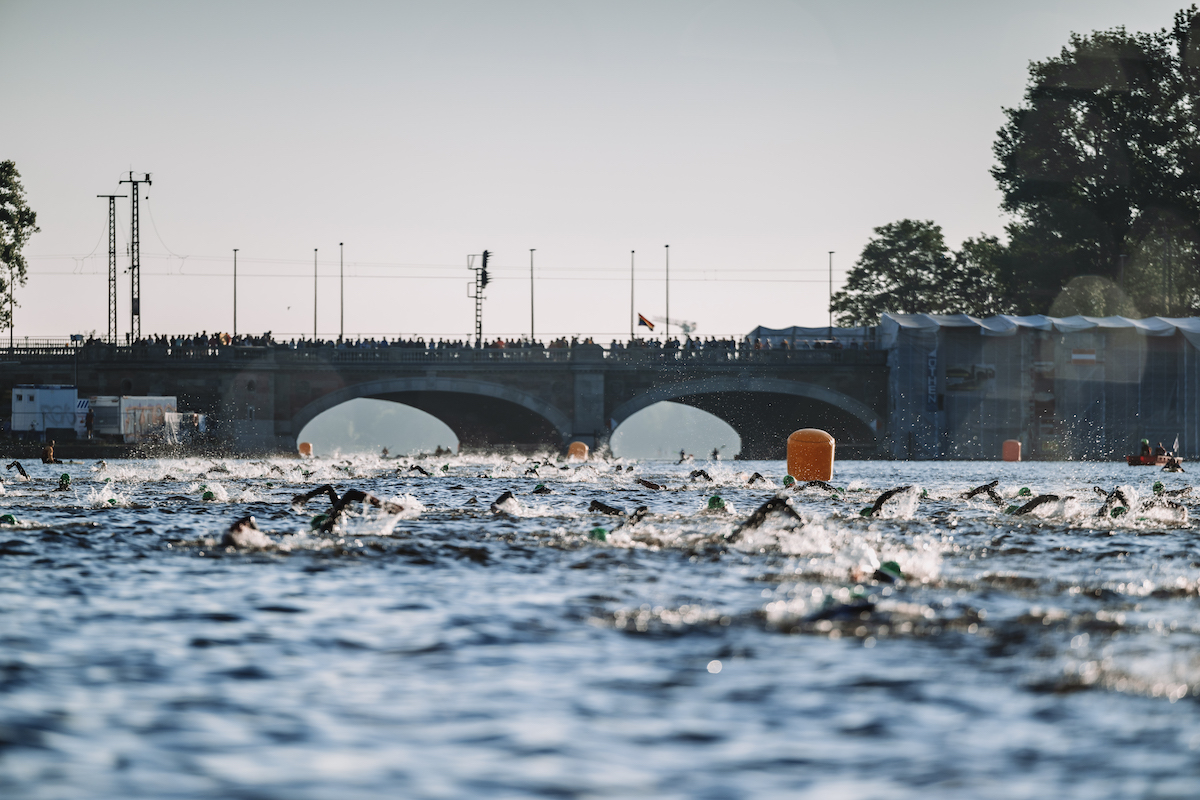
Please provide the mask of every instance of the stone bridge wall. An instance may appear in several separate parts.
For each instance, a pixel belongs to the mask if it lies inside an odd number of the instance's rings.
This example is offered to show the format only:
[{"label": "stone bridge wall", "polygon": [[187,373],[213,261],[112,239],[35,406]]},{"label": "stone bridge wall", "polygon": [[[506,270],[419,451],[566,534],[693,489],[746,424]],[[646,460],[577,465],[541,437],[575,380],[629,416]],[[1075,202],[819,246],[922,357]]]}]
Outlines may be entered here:
[{"label": "stone bridge wall", "polygon": [[207,413],[232,450],[243,452],[293,451],[302,427],[321,412],[355,397],[379,397],[418,407],[447,422],[465,447],[560,447],[576,438],[596,446],[629,416],[659,400],[674,400],[710,411],[730,423],[743,439],[743,457],[783,457],[783,439],[791,430],[808,425],[830,428],[850,451],[869,456],[884,433],[887,385],[886,352],[843,350],[729,352],[625,351],[610,353],[594,345],[565,350],[474,350],[348,349],[101,347],[13,349],[0,375],[0,404],[17,383],[77,384],[81,395],[177,395],[180,409]]}]

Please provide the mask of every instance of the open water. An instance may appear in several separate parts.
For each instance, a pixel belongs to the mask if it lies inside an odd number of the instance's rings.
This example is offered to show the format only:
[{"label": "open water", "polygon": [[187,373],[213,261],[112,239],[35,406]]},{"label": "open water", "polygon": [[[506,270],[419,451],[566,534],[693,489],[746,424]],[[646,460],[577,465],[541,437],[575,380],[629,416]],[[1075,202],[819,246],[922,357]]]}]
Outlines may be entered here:
[{"label": "open water", "polygon": [[[775,798],[1194,798],[1200,796],[1200,555],[1195,524],[1200,494],[1154,499],[1154,481],[1168,491],[1189,487],[1190,476],[1113,464],[839,462],[834,487],[782,488],[780,462],[695,463],[596,461],[583,465],[503,458],[355,459],[167,460],[28,466],[30,481],[6,472],[0,505],[16,522],[0,523],[0,797],[11,798]],[[358,506],[328,535],[310,530],[310,519],[330,506],[323,496],[300,508],[290,498],[322,483],[365,490],[404,506],[399,514]],[[737,524],[778,493],[801,515],[772,514],[762,526],[735,533]],[[1007,514],[1023,487],[1060,496],[1025,515]],[[234,547],[219,544],[230,523],[250,513],[261,527]],[[1100,515],[1096,487],[1125,486],[1121,516]],[[587,510],[592,500],[649,514],[634,524]],[[872,518],[860,515],[884,489],[908,484]],[[960,494],[996,478],[1001,502]],[[490,504],[508,489],[515,497],[494,510]]]}]

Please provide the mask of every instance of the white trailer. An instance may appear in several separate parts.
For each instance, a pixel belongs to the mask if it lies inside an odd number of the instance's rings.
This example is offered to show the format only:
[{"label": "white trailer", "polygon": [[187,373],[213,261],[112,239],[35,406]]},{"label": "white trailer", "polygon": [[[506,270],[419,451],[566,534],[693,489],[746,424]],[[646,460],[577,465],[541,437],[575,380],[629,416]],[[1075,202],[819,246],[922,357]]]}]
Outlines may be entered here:
[{"label": "white trailer", "polygon": [[[16,385],[12,391],[12,431],[17,434],[42,434],[49,428],[69,428],[81,432],[83,418],[80,414],[76,387],[60,385]],[[86,405],[82,413],[86,415]]]},{"label": "white trailer", "polygon": [[167,419],[167,414],[176,412],[176,398],[172,396],[145,396],[141,397],[123,396],[119,399],[120,431],[127,443],[141,441],[153,435],[163,435]]}]

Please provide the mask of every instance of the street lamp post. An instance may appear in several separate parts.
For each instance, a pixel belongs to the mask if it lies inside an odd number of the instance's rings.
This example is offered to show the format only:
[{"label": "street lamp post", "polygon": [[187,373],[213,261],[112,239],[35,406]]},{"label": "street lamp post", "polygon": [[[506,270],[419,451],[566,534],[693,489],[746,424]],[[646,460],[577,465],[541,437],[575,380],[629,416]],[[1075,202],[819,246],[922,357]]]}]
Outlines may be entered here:
[{"label": "street lamp post", "polygon": [[534,257],[535,249],[531,247],[530,252],[530,343],[532,344],[535,338],[534,311]]},{"label": "street lamp post", "polygon": [[832,286],[833,282],[832,273],[832,257],[835,251],[828,251],[829,259],[829,305],[828,309],[829,317],[829,338],[832,339],[832,312]]},{"label": "street lamp post", "polygon": [[631,249],[631,275],[630,298],[630,338],[631,344],[635,336],[636,321],[635,318],[634,282],[635,260],[635,251]]},{"label": "street lamp post", "polygon": [[344,340],[344,252],[343,247],[344,243],[339,243],[339,269],[340,291],[340,312],[339,341]]},{"label": "street lamp post", "polygon": [[233,328],[232,333],[235,338],[237,335],[237,256],[238,250],[236,247],[233,251]]},{"label": "street lamp post", "polygon": [[318,249],[314,247],[314,331],[313,340],[315,345],[317,337],[317,295],[318,259]]},{"label": "street lamp post", "polygon": [[666,319],[664,325],[664,345],[669,341],[670,312],[669,309],[669,244],[665,246],[666,272]]}]

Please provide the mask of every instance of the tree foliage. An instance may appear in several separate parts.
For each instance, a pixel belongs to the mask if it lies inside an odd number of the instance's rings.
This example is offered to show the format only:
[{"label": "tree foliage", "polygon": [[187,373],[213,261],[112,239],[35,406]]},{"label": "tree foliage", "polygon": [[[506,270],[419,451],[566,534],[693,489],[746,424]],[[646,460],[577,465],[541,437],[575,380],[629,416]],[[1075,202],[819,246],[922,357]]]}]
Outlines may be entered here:
[{"label": "tree foliage", "polygon": [[1057,57],[1030,64],[1030,79],[1020,107],[1005,110],[1007,120],[993,148],[997,163],[991,172],[1003,194],[1003,208],[1013,214],[1004,294],[1027,312],[1047,311],[1064,288],[1077,276],[1095,275],[1117,284],[1144,313],[1186,313],[1197,308],[1200,231],[1200,16],[1195,5],[1175,15],[1173,27],[1156,32],[1131,34],[1120,28],[1081,36],[1075,33]]},{"label": "tree foliage", "polygon": [[839,325],[877,325],[883,312],[908,313],[965,313],[988,316],[1009,311],[997,275],[1004,263],[1005,249],[995,237],[983,236],[965,241],[958,252],[951,252],[946,244],[941,227],[932,222],[905,219],[877,228],[848,275],[845,287],[832,297],[832,309],[838,316]]},{"label": "tree foliage", "polygon": [[15,288],[14,284],[24,285],[26,281],[27,265],[22,251],[30,236],[39,230],[36,224],[36,213],[26,204],[24,188],[14,161],[0,161],[0,327],[11,326],[10,304]]}]

